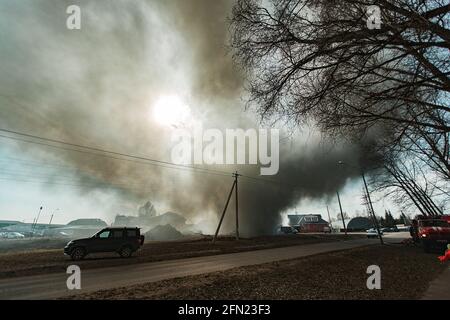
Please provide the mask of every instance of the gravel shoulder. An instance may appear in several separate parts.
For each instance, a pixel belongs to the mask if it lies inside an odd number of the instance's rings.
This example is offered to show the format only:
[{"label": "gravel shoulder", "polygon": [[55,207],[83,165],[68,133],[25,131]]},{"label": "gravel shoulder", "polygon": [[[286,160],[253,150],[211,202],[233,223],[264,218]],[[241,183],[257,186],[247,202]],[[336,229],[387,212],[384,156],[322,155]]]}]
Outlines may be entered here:
[{"label": "gravel shoulder", "polygon": [[[157,242],[147,242],[131,259],[122,259],[115,253],[90,255],[85,260],[76,262],[81,268],[86,269],[109,267],[130,264],[169,260],[246,251],[316,243],[350,240],[365,237],[361,235],[349,235],[346,239],[343,235],[325,234],[302,234],[298,235],[285,235],[250,238],[237,241],[230,237],[222,237],[213,245],[209,236],[190,240]],[[69,257],[62,255],[63,244],[60,249],[36,249],[23,251],[3,253],[0,254],[0,278],[4,278],[51,273],[65,271],[68,265],[73,264]]]},{"label": "gravel shoulder", "polygon": [[[185,300],[208,299],[362,299],[419,299],[423,296],[432,280],[437,278],[449,264],[439,262],[436,255],[423,253],[421,248],[396,245],[386,246],[374,245],[354,249],[253,266],[236,268],[223,272],[217,272],[203,275],[186,277],[102,291],[71,297],[73,299],[170,299]],[[368,290],[366,286],[367,276],[366,271],[368,266],[374,264],[381,267],[381,290]]]}]

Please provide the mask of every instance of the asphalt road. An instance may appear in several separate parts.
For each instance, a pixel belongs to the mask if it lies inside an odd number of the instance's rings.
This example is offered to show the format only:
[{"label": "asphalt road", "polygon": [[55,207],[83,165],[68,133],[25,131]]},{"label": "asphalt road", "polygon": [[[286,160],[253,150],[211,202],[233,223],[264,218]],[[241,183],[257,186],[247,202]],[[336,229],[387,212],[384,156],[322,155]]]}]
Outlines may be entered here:
[{"label": "asphalt road", "polygon": [[152,282],[173,278],[225,270],[238,267],[296,258],[323,253],[354,248],[379,243],[377,239],[360,239],[356,240],[313,244],[244,252],[200,257],[129,265],[97,269],[81,270],[81,290],[68,290],[66,283],[69,274],[60,273],[4,279],[0,280],[0,299],[52,299],[80,293],[133,285],[141,283]]}]

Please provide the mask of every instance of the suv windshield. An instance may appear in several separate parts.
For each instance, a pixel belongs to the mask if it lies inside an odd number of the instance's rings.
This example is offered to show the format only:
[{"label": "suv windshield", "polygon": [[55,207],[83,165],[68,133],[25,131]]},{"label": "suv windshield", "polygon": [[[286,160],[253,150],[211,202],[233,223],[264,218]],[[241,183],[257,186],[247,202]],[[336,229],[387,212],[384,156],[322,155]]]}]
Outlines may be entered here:
[{"label": "suv windshield", "polygon": [[105,230],[101,232],[96,235],[100,238],[108,238],[110,234],[110,230]]}]

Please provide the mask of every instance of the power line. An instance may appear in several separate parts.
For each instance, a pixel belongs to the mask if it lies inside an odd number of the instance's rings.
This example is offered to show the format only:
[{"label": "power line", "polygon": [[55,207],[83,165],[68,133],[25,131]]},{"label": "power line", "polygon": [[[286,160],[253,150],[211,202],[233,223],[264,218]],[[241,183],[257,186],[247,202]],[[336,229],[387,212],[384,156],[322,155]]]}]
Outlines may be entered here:
[{"label": "power line", "polygon": [[[78,178],[73,174],[68,174],[52,173],[50,168],[42,168],[46,171],[34,170],[28,170],[30,169],[22,170],[13,170],[5,168],[1,168],[0,171],[0,176],[9,176],[23,178],[41,178],[46,180],[42,181],[43,183],[56,181],[60,182],[76,182],[81,180]],[[130,185],[130,183],[122,179],[119,181],[104,182],[100,182],[101,177],[94,176],[90,175],[86,172],[81,173],[85,176],[81,179],[84,181],[87,181],[93,184],[107,184],[116,186],[121,185]],[[134,183],[131,185],[139,187],[142,183]],[[182,168],[174,168],[179,170],[188,171]],[[9,178],[9,180],[13,180],[13,178]]]},{"label": "power line", "polygon": [[[0,131],[21,136],[40,140],[49,142],[56,143],[84,149],[86,150],[81,150],[43,143],[22,139],[15,137],[0,135],[0,138],[12,139],[13,140],[56,148],[64,150],[90,154],[106,157],[112,159],[124,161],[131,161],[133,160],[108,156],[104,154],[99,154],[98,152],[109,154],[116,155],[133,159],[146,161],[148,162],[136,161],[136,163],[147,164],[168,168],[177,169],[184,168],[190,170],[196,170],[194,172],[213,174],[221,176],[233,177],[233,173],[217,170],[173,163],[136,155],[128,154],[120,152],[112,151],[101,148],[83,145],[39,136],[11,130],[0,128]],[[57,127],[55,123],[46,118],[40,113],[36,112],[35,108],[30,108],[26,105],[19,103],[12,97],[0,93],[0,96],[7,99],[14,104],[28,111],[32,111],[42,119],[52,123],[53,127]],[[274,181],[240,174],[241,177],[261,182],[268,182],[274,184],[278,184],[281,186],[287,186]],[[85,151],[87,150],[94,151],[96,153]]]},{"label": "power line", "polygon": [[49,171],[38,171],[24,170],[26,171],[18,170],[10,170],[0,169],[0,176],[1,174],[12,175],[31,175],[33,176],[46,178],[49,177],[53,177],[57,176],[59,178],[69,178],[73,179],[74,175],[50,173]]},{"label": "power line", "polygon": [[[233,173],[218,170],[179,164],[174,163],[126,153],[113,151],[102,148],[83,145],[39,136],[15,131],[1,128],[0,131],[7,133],[40,140],[69,146],[84,149],[86,150],[77,149],[51,144],[15,137],[4,135],[0,135],[0,138],[4,138],[29,143],[65,150],[105,157],[112,159],[124,161],[129,161],[143,164],[175,169],[193,170],[192,172],[202,173],[223,176],[232,177]],[[280,183],[272,180],[259,178],[240,174],[241,177],[257,181],[275,184],[282,186]],[[110,156],[115,155],[121,157]]]},{"label": "power line", "polygon": [[[40,140],[69,146],[79,148],[77,149],[50,144],[37,141],[4,135],[0,135],[0,138],[9,139],[54,148],[99,156],[122,161],[126,161],[138,163],[146,165],[152,165],[169,169],[188,170],[192,172],[221,176],[232,177],[233,173],[217,170],[173,163],[173,162],[164,161],[150,158],[121,152],[113,151],[102,148],[83,145],[55,139],[48,138],[21,132],[0,128],[0,131],[21,136]],[[286,185],[273,180],[239,174],[240,177],[260,182],[270,183],[281,187]],[[111,155],[121,156],[117,157]]]},{"label": "power line", "polygon": [[[0,177],[4,176],[9,177],[8,180],[14,180],[14,178],[22,179],[25,178],[42,179],[46,180],[37,180],[37,182],[41,182],[45,183],[50,182],[78,182],[81,180],[75,176],[71,175],[51,174],[43,172],[35,172],[12,170],[0,170]],[[136,186],[138,187],[142,185],[142,183],[131,183],[124,180],[118,181],[103,182],[99,181],[97,177],[85,176],[82,180],[89,184],[100,185],[102,184],[107,185],[112,185],[117,186],[121,185],[132,186]]]},{"label": "power line", "polygon": [[65,164],[61,162],[58,163],[54,162],[44,162],[31,160],[27,159],[11,157],[6,156],[2,156],[1,158],[0,156],[0,162],[5,162],[9,163],[11,159],[13,162],[14,160],[14,164],[18,164],[22,166],[32,166],[56,168],[65,168],[79,171],[80,169],[76,167]]},{"label": "power line", "polygon": [[[64,150],[77,152],[95,155],[123,161],[129,161],[144,164],[176,169],[185,168],[183,169],[194,170],[193,172],[213,174],[232,177],[232,173],[230,173],[223,171],[178,164],[144,157],[107,150],[99,148],[81,145],[37,136],[13,131],[0,128],[0,131],[18,135],[65,145],[73,146],[79,148],[86,149],[88,150],[83,150],[65,147],[51,144],[4,135],[0,135],[1,138],[3,138],[50,147]],[[128,159],[110,156],[110,154],[128,158]],[[140,161],[134,161],[136,160],[142,160]]]},{"label": "power line", "polygon": [[[98,153],[93,153],[86,151],[74,149],[67,148],[59,146],[51,145],[43,143],[26,140],[19,138],[11,137],[0,135],[0,138],[6,138],[19,141],[37,144],[55,148],[60,149],[78,152],[87,154],[91,154],[96,156],[105,157],[111,159],[136,163],[144,165],[151,165],[160,167],[164,168],[173,169],[192,172],[205,173],[212,175],[224,176],[228,177],[232,177],[232,175],[215,173],[211,172],[193,171],[189,170],[189,168],[180,167],[176,167],[161,165],[148,162],[133,160],[132,159],[120,158]],[[43,166],[54,167],[59,168],[57,167],[69,168],[75,171],[80,171],[83,173],[89,173],[84,170],[73,166],[63,165],[53,164],[55,165],[49,164],[43,164],[39,162],[34,161],[20,160],[21,162],[29,162],[28,166],[29,165],[33,165],[33,163],[40,164]],[[24,165],[23,163],[19,165]]]},{"label": "power line", "polygon": [[54,185],[71,186],[76,187],[86,187],[97,188],[101,187],[108,188],[112,188],[129,190],[150,191],[152,191],[145,187],[133,187],[125,185],[121,185],[108,183],[72,183],[61,181],[49,181],[37,180],[21,179],[4,177],[0,177],[0,180],[9,181],[21,182],[28,183],[47,184]]},{"label": "power line", "polygon": [[273,180],[261,178],[253,177],[254,176],[249,176],[241,174],[239,174],[239,176],[245,178],[261,182],[265,182],[277,185],[281,185],[281,183]]},{"label": "power line", "polygon": [[[66,145],[98,152],[116,155],[135,159],[140,160],[148,161],[157,163],[187,168],[196,170],[207,171],[225,174],[233,174],[227,172],[205,168],[201,168],[193,166],[183,165],[165,161],[150,158],[146,157],[118,152],[104,149],[96,147],[89,146],[68,142],[60,140],[42,137],[35,135],[14,131],[0,128],[0,131],[30,138]],[[30,139],[25,141],[33,143]],[[11,138],[13,137],[3,136],[2,137]]]}]

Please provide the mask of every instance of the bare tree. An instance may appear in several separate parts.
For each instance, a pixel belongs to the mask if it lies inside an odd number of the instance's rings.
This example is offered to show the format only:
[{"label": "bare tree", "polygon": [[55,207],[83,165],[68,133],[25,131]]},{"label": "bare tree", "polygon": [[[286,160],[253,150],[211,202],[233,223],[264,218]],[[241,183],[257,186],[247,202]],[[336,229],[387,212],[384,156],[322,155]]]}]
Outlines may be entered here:
[{"label": "bare tree", "polygon": [[[437,210],[410,177],[409,172],[418,167],[427,168],[433,177],[448,182],[450,178],[449,145],[450,121],[450,5],[447,0],[384,0],[376,1],[381,13],[381,24],[379,29],[367,28],[367,9],[375,3],[367,0],[239,0],[233,10],[231,21],[232,46],[236,61],[244,67],[248,76],[250,98],[249,104],[256,107],[262,117],[283,117],[300,124],[311,119],[324,131],[335,137],[342,136],[360,139],[365,136],[374,137],[380,154],[387,155],[390,161],[386,169],[393,180],[386,180],[387,186],[397,186],[400,191],[411,196],[423,210]],[[415,167],[399,167],[396,162],[415,157]]]},{"label": "bare tree", "polygon": [[268,117],[274,115],[284,116],[298,122],[313,118],[323,130],[335,134],[358,134],[365,133],[372,128],[390,132],[390,141],[400,142],[419,136],[424,144],[417,148],[433,149],[429,142],[433,144],[446,142],[445,148],[439,148],[442,155],[432,154],[439,167],[449,173],[448,150],[449,118],[450,66],[449,54],[450,44],[449,15],[450,5],[445,1],[433,1],[393,0],[377,1],[382,13],[382,28],[372,30],[367,27],[366,11],[373,1],[339,0],[274,0],[261,2],[256,0],[239,0],[234,8],[231,21],[232,33],[232,43],[237,61],[246,68],[249,78],[250,102],[257,106],[261,115]]},{"label": "bare tree", "polygon": [[377,174],[373,175],[371,180],[376,189],[380,190],[384,190],[402,207],[406,210],[412,206],[418,209],[421,214],[425,216],[437,216],[443,214],[444,209],[449,198],[449,185],[441,183],[441,180],[436,177],[430,177],[428,173],[416,162],[404,159],[404,161],[386,161],[384,171],[378,171]]}]

